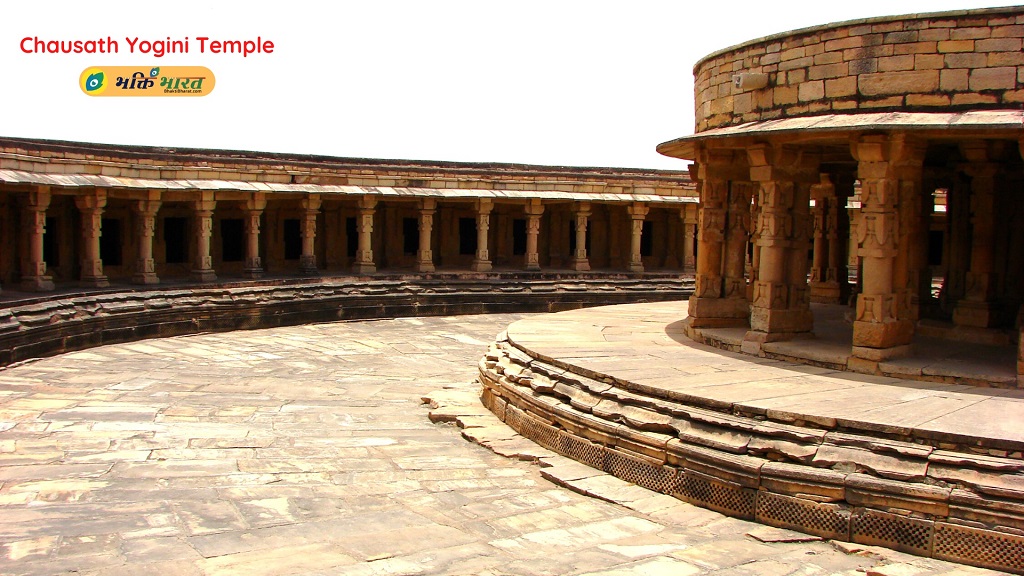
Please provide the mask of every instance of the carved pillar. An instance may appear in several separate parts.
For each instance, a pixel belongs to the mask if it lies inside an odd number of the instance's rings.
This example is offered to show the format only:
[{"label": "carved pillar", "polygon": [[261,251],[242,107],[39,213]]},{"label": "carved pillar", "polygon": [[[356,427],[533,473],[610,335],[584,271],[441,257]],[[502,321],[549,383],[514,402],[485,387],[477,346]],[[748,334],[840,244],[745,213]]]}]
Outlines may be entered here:
[{"label": "carved pillar", "polygon": [[810,193],[815,205],[812,210],[813,230],[813,254],[810,278],[810,298],[812,302],[839,303],[841,294],[837,273],[839,247],[838,222],[838,200],[836,196],[836,189],[829,175],[822,173],[820,177],[820,183],[810,186]]},{"label": "carved pillar", "polygon": [[157,190],[146,192],[147,198],[136,201],[133,205],[137,226],[138,255],[132,280],[135,284],[159,284],[159,279],[155,271],[155,262],[153,256],[153,241],[155,230],[156,215],[161,205],[161,193]]},{"label": "carved pillar", "polygon": [[321,196],[312,194],[306,196],[299,202],[303,212],[303,217],[301,229],[302,251],[299,267],[300,274],[304,275],[313,276],[318,274],[315,250],[316,224],[318,215],[322,204]]},{"label": "carved pillar", "polygon": [[746,298],[725,298],[724,285],[724,255],[729,222],[728,213],[729,193],[732,182],[749,183],[749,172],[745,159],[730,150],[702,149],[697,156],[697,163],[691,166],[691,173],[697,181],[700,201],[697,213],[696,289],[689,301],[688,312],[690,325],[696,328],[723,326],[741,326],[747,323],[749,308]]},{"label": "carved pillar", "polygon": [[100,243],[102,219],[102,215],[107,202],[106,190],[98,190],[93,193],[75,197],[75,202],[82,215],[83,254],[81,264],[81,283],[86,286],[99,287],[109,287],[109,281],[103,273],[103,265],[100,256]]},{"label": "carved pillar", "polygon": [[[897,133],[888,137],[879,135],[865,136],[851,144],[851,150],[858,163],[858,177],[861,183],[861,211],[856,230],[858,253],[862,262],[862,291],[858,296],[853,335],[853,356],[870,363],[908,353],[913,330],[907,287],[898,283],[907,279],[907,270],[898,270],[898,254],[909,247],[900,245],[900,198],[915,195],[902,188],[919,186],[925,147]],[[871,370],[873,365],[867,364],[862,367]],[[851,367],[856,359],[851,358]]]},{"label": "carved pillar", "polygon": [[753,193],[753,183],[737,180],[730,183],[726,216],[726,230],[724,252],[723,281],[723,298],[741,300],[743,304],[736,303],[737,309],[745,306],[747,298],[746,280],[745,275],[747,248],[750,237],[751,197]]},{"label": "carved pillar", "polygon": [[589,202],[579,202],[575,204],[574,218],[575,220],[575,251],[573,255],[572,268],[577,271],[587,271],[591,270],[586,245],[587,230],[589,223],[589,217],[591,213],[591,206]]},{"label": "carved pillar", "polygon": [[484,272],[492,270],[492,264],[490,260],[488,246],[489,217],[493,207],[493,202],[489,199],[481,199],[476,202],[477,216],[477,251],[471,267],[472,271]]},{"label": "carved pillar", "polygon": [[433,260],[433,253],[431,248],[432,242],[433,218],[436,211],[436,200],[432,199],[422,199],[419,214],[419,243],[417,257],[416,270],[420,272],[435,272],[435,267]]},{"label": "carved pillar", "polygon": [[362,274],[372,273],[376,271],[372,246],[372,236],[374,228],[374,216],[378,198],[365,194],[359,201],[359,213],[357,221],[358,247],[356,254],[356,260],[353,266],[353,271]]},{"label": "carved pillar", "polygon": [[52,278],[47,273],[47,269],[43,254],[43,238],[45,233],[46,211],[50,203],[51,195],[49,186],[36,186],[29,192],[23,215],[24,227],[28,242],[28,248],[22,259],[21,286],[23,290],[32,291],[49,291],[55,288]]},{"label": "carved pillar", "polygon": [[758,276],[753,285],[753,298],[750,315],[750,330],[745,338],[744,348],[757,352],[760,343],[790,338],[810,332],[813,327],[813,316],[810,309],[807,256],[811,232],[810,209],[810,186],[818,181],[818,158],[805,149],[759,144],[747,148],[751,179],[758,183],[758,204],[760,210],[754,249],[758,254]]},{"label": "carved pillar", "polygon": [[525,213],[527,217],[526,230],[526,245],[525,266],[526,270],[540,270],[538,244],[538,240],[540,231],[541,217],[544,211],[544,207],[540,199],[531,199],[525,208]]},{"label": "carved pillar", "polygon": [[644,272],[644,267],[642,262],[641,249],[641,241],[644,221],[650,209],[643,202],[635,202],[626,207],[631,220],[631,230],[630,253],[628,269],[632,272]]},{"label": "carved pillar", "polygon": [[999,323],[999,310],[996,302],[999,274],[994,262],[996,207],[995,185],[999,169],[995,152],[984,141],[961,143],[961,151],[967,162],[960,169],[970,177],[970,220],[971,226],[969,266],[965,278],[965,293],[954,309],[953,323],[960,326],[993,327]]},{"label": "carved pillar", "polygon": [[694,247],[696,239],[696,235],[697,213],[696,206],[688,205],[680,209],[680,216],[684,225],[683,260],[684,271],[694,271],[696,262],[694,254]]},{"label": "carved pillar", "polygon": [[246,239],[246,258],[243,273],[246,277],[255,279],[262,277],[264,271],[259,253],[259,241],[261,216],[267,205],[266,194],[261,192],[254,194],[246,200],[243,207]]},{"label": "carved pillar", "polygon": [[213,221],[213,213],[216,205],[215,194],[211,191],[203,191],[199,200],[194,201],[193,206],[196,223],[196,249],[191,277],[193,281],[202,282],[214,282],[217,277],[212,265],[211,244]]}]

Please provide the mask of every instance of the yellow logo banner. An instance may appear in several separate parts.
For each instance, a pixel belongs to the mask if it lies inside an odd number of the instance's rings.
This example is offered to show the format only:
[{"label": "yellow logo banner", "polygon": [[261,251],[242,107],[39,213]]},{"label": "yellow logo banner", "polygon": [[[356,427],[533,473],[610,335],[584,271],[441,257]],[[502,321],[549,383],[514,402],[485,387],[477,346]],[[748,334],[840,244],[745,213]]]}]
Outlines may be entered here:
[{"label": "yellow logo banner", "polygon": [[215,86],[215,77],[210,69],[200,66],[175,66],[153,67],[117,66],[89,67],[80,74],[79,85],[84,93],[91,96],[138,97],[167,96],[178,96],[195,97],[208,95]]}]

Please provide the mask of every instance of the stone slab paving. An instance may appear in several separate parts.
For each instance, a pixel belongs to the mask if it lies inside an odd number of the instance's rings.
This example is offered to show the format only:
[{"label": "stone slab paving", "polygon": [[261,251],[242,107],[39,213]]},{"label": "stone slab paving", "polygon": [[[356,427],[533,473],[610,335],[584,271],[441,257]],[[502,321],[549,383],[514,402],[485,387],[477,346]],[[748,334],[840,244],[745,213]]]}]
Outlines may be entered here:
[{"label": "stone slab paving", "polygon": [[[670,302],[623,305],[577,310],[518,322],[508,328],[509,337],[517,346],[543,355],[545,359],[625,379],[649,392],[683,400],[691,396],[781,421],[804,420],[834,426],[836,422],[858,429],[905,435],[915,435],[954,442],[961,438],[980,438],[1024,447],[1024,390],[989,388],[866,375],[727,352],[696,343],[685,336],[680,320],[686,317],[687,302]],[[985,372],[984,357],[969,369],[973,373]],[[994,450],[993,455],[1006,456],[1006,450]],[[953,349],[960,344],[945,343]]]},{"label": "stone slab paving", "polygon": [[[493,574],[675,574],[981,574],[985,571],[863,546],[838,545],[721,516],[633,486],[552,454],[516,435],[476,403],[475,365],[496,333],[522,315],[486,315],[341,323],[161,339],[92,349],[0,370],[0,574]],[[444,421],[458,421],[465,436],[487,445],[506,458],[462,438],[458,429]],[[436,408],[430,416],[421,399],[429,394]]]}]

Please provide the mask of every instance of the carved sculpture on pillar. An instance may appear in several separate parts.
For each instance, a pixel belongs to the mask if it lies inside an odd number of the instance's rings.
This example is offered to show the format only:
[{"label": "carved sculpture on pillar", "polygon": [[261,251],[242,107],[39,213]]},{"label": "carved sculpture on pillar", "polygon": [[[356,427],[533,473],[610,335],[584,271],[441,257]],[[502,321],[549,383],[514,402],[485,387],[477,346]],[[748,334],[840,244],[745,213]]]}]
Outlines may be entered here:
[{"label": "carved sculpture on pillar", "polygon": [[323,201],[318,194],[309,194],[299,202],[303,211],[303,217],[301,230],[302,250],[299,267],[300,274],[310,276],[318,275],[315,250],[316,224],[318,215]]},{"label": "carved sculpture on pillar", "polygon": [[100,242],[102,222],[102,215],[107,202],[107,195],[105,190],[97,190],[91,194],[75,196],[75,202],[82,215],[83,254],[81,264],[81,284],[92,287],[109,287],[109,282],[103,271],[103,264],[100,255]]},{"label": "carved sculpture on pillar", "polygon": [[810,291],[807,281],[808,266],[807,255],[812,226],[809,207],[811,185],[818,181],[818,157],[809,150],[794,147],[759,144],[747,148],[751,179],[759,183],[758,204],[760,211],[754,250],[758,252],[758,275],[753,287],[750,322],[751,329],[745,338],[744,349],[758,350],[761,343],[789,338],[810,332],[813,327],[813,317],[809,304]]},{"label": "carved sculpture on pillar", "polygon": [[851,144],[851,150],[858,163],[858,177],[861,183],[861,212],[855,233],[859,255],[862,261],[862,292],[858,295],[853,335],[853,363],[856,358],[876,363],[880,360],[906,354],[913,334],[913,322],[910,317],[908,292],[905,286],[897,286],[897,279],[907,277],[906,271],[897,271],[897,255],[907,247],[901,246],[899,203],[901,196],[906,196],[906,190],[901,195],[901,187],[919,185],[925,146],[898,133],[889,136],[877,135],[864,136]]},{"label": "carved sculpture on pillar", "polygon": [[493,268],[490,259],[488,246],[489,228],[489,217],[493,207],[493,202],[489,199],[481,199],[476,202],[477,218],[476,226],[477,230],[477,247],[476,254],[471,267],[472,271],[484,272],[489,271]]},{"label": "carved sculpture on pillar", "polygon": [[631,226],[630,256],[628,268],[630,272],[644,272],[644,267],[641,252],[641,244],[643,227],[646,216],[649,212],[649,208],[643,202],[635,202],[627,207],[627,211],[630,217]]},{"label": "carved sculpture on pillar", "polygon": [[264,272],[259,251],[259,240],[261,216],[267,205],[266,193],[259,192],[254,194],[244,202],[243,208],[246,239],[246,258],[243,273],[246,277],[256,279],[262,277]]},{"label": "carved sculpture on pillar", "polygon": [[23,290],[32,291],[49,291],[54,290],[54,283],[52,279],[47,273],[46,263],[44,259],[43,238],[45,233],[46,211],[49,206],[51,198],[49,186],[36,186],[29,192],[23,215],[23,229],[28,236],[28,246],[22,259],[21,280],[21,286]]},{"label": "carved sculpture on pillar", "polygon": [[216,205],[215,194],[211,191],[202,191],[199,199],[193,202],[196,224],[196,250],[191,277],[196,282],[214,282],[217,277],[212,265],[211,244],[213,221],[213,213]]},{"label": "carved sculpture on pillar", "polygon": [[435,266],[433,261],[432,242],[433,219],[436,211],[436,199],[422,199],[419,214],[419,243],[417,255],[416,270],[419,272],[435,272]]},{"label": "carved sculpture on pillar", "polygon": [[573,255],[572,268],[577,271],[590,271],[590,266],[586,243],[587,231],[591,207],[590,202],[580,202],[575,205],[574,217],[575,219],[575,250]]},{"label": "carved sculpture on pillar", "polygon": [[155,270],[155,263],[153,255],[153,242],[155,231],[156,216],[161,205],[161,193],[158,189],[146,192],[146,198],[132,203],[136,218],[137,228],[138,256],[132,282],[138,284],[159,284],[159,279]]},{"label": "carved sculpture on pillar", "polygon": [[362,274],[372,273],[376,271],[372,246],[372,237],[374,226],[374,216],[378,198],[370,195],[364,195],[359,202],[359,214],[357,222],[358,240],[358,248],[356,254],[356,260],[353,266],[353,271]]},{"label": "carved sculpture on pillar", "polygon": [[540,228],[541,218],[544,211],[544,206],[540,199],[531,199],[525,207],[525,214],[527,215],[525,269],[533,271],[540,270],[538,243]]}]

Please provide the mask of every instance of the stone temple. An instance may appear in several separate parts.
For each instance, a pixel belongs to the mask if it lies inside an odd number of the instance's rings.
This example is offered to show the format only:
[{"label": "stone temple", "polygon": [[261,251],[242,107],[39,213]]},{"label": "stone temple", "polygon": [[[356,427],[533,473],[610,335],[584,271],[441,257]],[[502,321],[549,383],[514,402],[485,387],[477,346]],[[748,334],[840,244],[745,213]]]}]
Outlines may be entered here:
[{"label": "stone temple", "polygon": [[[653,569],[692,574],[736,566],[730,560],[780,552],[767,544],[805,539],[820,545],[784,566],[808,567],[810,555],[833,553],[838,574],[870,569],[862,547],[885,547],[923,558],[877,574],[953,574],[946,561],[1024,574],[1024,232],[1017,222],[1024,209],[1024,7],[871,18],[776,34],[712,53],[695,64],[696,133],[658,145],[658,152],[681,159],[679,171],[379,160],[0,138],[0,529],[11,571],[42,573],[75,568],[142,570],[131,554],[156,557],[182,573],[229,573],[260,568],[286,573],[355,565],[353,573],[421,573],[410,558],[457,573],[651,573]],[[402,407],[420,380],[441,380],[445,389],[427,394],[434,421],[457,421],[466,436],[501,454],[542,463],[547,479],[625,506],[643,518],[574,503],[570,512],[530,509],[569,496],[533,492],[530,478],[435,437]],[[309,324],[347,320],[554,311],[513,321],[467,370],[479,380],[461,389],[443,379],[458,371],[435,351],[482,342],[414,318],[406,325]],[[621,572],[582,568],[618,555],[654,555]],[[762,524],[754,546],[739,528],[701,508]],[[227,331],[285,327],[308,332],[261,332],[250,342]],[[557,552],[566,543],[589,546],[578,562]],[[351,357],[377,353],[372,367],[353,369]],[[402,356],[401,375],[374,379]],[[672,531],[651,519],[684,518]]]}]

